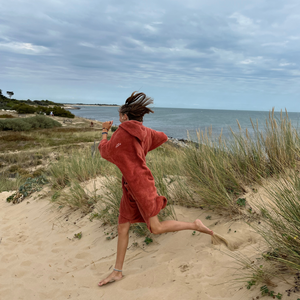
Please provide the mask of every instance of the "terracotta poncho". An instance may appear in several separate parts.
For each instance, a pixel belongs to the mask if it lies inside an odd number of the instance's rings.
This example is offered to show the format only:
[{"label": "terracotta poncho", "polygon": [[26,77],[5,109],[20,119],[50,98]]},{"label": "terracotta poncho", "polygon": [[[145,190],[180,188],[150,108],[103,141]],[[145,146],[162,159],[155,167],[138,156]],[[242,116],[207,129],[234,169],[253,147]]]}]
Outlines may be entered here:
[{"label": "terracotta poncho", "polygon": [[135,121],[126,121],[120,125],[116,132],[112,136],[110,140],[102,140],[98,147],[103,158],[113,163],[119,168],[123,175],[122,180],[122,184],[123,194],[120,205],[119,224],[128,222],[133,223],[142,222],[146,223],[151,232],[149,218],[155,216],[166,206],[167,202],[166,198],[157,194],[153,176],[146,164],[146,154],[150,151],[156,148],[168,140],[167,136],[163,132],[159,132],[146,127],[141,122]]}]

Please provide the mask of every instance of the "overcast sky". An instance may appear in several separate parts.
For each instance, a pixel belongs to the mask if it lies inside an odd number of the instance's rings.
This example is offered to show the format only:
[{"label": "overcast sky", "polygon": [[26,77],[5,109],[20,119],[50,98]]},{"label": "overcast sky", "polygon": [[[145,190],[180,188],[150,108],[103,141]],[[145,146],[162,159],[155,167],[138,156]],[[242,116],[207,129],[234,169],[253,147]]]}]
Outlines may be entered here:
[{"label": "overcast sky", "polygon": [[129,0],[38,0],[0,0],[0,88],[4,92],[13,90],[15,99],[48,99],[56,102],[109,103],[122,104],[131,93],[136,90],[141,91],[154,98],[155,107],[175,107],[254,110],[270,110],[273,106],[277,110],[286,108],[290,111],[300,111],[300,0],[150,0],[139,1]]}]

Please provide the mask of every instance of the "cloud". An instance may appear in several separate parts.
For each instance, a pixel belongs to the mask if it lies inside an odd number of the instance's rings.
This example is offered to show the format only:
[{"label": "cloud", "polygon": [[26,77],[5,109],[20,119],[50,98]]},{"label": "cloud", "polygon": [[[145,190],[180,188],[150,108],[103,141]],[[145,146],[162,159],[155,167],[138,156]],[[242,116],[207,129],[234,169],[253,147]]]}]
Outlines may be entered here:
[{"label": "cloud", "polygon": [[[256,90],[255,86],[263,86],[258,91],[271,90],[270,85],[274,85],[273,89],[280,90],[282,82],[297,94],[296,80],[299,76],[299,55],[300,37],[298,31],[300,24],[300,12],[296,0],[292,0],[287,3],[280,1],[254,0],[246,4],[236,0],[228,2],[218,0],[214,1],[178,0],[155,0],[147,2],[112,0],[113,1],[77,0],[71,3],[63,1],[12,0],[1,6],[0,27],[0,58],[3,71],[0,77],[2,83],[14,81],[16,86],[25,80],[29,82],[39,81],[45,87],[53,83],[56,88],[51,90],[51,97],[64,90],[74,90],[72,97],[85,94],[79,89],[89,87],[94,98],[98,95],[98,86],[112,93],[119,88],[138,86],[157,91],[165,87],[170,91],[179,87],[183,94],[188,90],[206,92],[219,90],[219,97],[222,98],[222,91],[237,91],[244,92]],[[81,83],[74,86],[74,82]]]},{"label": "cloud", "polygon": [[0,43],[0,52],[1,50],[4,51],[13,52],[22,54],[35,55],[44,54],[48,51],[47,47],[42,46],[34,45],[30,43],[10,42],[8,43]]}]

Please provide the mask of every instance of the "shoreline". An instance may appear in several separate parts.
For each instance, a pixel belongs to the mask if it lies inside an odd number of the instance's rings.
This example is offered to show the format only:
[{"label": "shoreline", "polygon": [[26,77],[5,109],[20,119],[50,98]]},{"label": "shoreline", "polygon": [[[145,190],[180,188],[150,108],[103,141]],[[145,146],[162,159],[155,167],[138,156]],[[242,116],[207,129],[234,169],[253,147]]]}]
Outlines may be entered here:
[{"label": "shoreline", "polygon": [[119,107],[122,105],[116,105],[100,104],[64,104],[64,108],[66,109],[73,110],[80,109],[80,107],[86,107],[84,106],[93,107]]}]

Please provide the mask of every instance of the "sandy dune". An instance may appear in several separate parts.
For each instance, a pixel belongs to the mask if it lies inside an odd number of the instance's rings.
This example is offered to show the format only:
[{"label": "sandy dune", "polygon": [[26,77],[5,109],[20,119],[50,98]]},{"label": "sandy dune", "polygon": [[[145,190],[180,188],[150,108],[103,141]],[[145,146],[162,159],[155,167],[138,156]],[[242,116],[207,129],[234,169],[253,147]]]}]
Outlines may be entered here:
[{"label": "sandy dune", "polygon": [[[108,275],[114,264],[117,239],[107,240],[105,232],[111,233],[113,229],[102,227],[98,220],[90,221],[88,216],[82,217],[78,211],[68,214],[52,207],[48,199],[39,200],[37,193],[18,205],[9,204],[4,200],[12,193],[2,192],[0,198],[0,300],[67,299],[91,300],[98,299],[112,300],[119,299],[144,300],[171,299],[175,300],[190,299],[223,299],[242,300],[251,299],[259,295],[259,287],[247,291],[245,284],[233,280],[241,275],[237,271],[239,267],[234,259],[227,255],[225,246],[211,246],[210,236],[199,234],[192,235],[191,231],[165,234],[153,237],[154,242],[147,246],[142,243],[144,239],[131,234],[124,270],[125,277],[122,281],[102,287],[97,286],[98,281]],[[218,216],[211,215],[211,221],[204,218],[209,214],[201,210],[176,207],[178,220],[193,220],[199,217],[213,230],[238,243],[238,251],[250,257],[255,255],[255,249],[263,247],[262,241],[247,225],[240,222],[227,223]],[[74,238],[74,233],[82,232],[83,236],[80,240]],[[286,285],[281,285],[280,291],[284,291]]]}]

